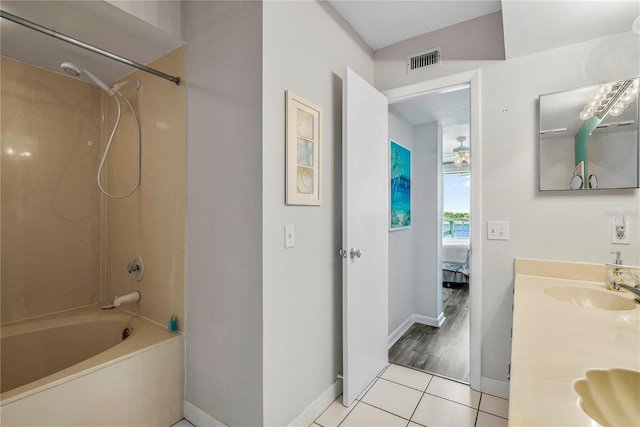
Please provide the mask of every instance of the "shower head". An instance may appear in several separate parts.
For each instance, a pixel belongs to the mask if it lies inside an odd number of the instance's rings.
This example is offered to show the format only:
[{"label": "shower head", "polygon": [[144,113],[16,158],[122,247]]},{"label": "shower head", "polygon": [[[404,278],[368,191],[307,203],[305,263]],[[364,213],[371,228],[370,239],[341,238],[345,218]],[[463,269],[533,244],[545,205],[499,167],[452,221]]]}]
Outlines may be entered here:
[{"label": "shower head", "polygon": [[68,62],[63,62],[60,67],[63,71],[69,75],[75,77],[79,77],[82,73],[81,69],[76,66],[75,64]]},{"label": "shower head", "polygon": [[90,72],[70,62],[64,62],[59,66],[65,73],[73,77],[79,77],[84,74],[88,77],[97,85],[104,90],[110,95],[113,96],[116,92],[110,88],[103,82]]}]

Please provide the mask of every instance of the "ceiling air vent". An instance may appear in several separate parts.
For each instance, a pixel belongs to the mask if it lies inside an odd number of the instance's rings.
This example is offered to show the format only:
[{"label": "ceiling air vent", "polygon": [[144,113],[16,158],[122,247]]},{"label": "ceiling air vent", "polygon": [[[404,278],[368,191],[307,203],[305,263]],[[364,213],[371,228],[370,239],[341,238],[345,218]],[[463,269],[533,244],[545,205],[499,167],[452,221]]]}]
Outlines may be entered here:
[{"label": "ceiling air vent", "polygon": [[422,69],[428,68],[432,67],[441,63],[441,48],[439,47],[411,55],[407,59],[407,74],[417,70]]}]

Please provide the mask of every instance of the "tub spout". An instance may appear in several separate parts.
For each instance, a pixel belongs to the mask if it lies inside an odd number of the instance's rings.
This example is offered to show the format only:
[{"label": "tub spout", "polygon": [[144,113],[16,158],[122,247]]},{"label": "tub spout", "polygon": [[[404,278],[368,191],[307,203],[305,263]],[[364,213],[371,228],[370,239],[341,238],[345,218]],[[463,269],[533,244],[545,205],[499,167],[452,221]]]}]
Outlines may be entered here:
[{"label": "tub spout", "polygon": [[118,307],[123,303],[140,301],[141,297],[141,295],[139,291],[135,291],[121,296],[116,296],[114,300],[113,306]]}]

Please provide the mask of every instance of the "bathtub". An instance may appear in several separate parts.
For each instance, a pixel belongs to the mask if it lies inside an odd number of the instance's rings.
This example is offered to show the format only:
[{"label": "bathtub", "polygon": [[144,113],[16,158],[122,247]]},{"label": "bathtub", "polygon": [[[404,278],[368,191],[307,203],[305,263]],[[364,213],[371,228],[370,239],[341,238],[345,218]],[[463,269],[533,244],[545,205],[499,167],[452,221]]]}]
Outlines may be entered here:
[{"label": "bathtub", "polygon": [[1,393],[0,398],[0,417],[3,427],[34,425],[96,426],[100,425],[135,426],[150,425],[169,426],[182,418],[184,340],[182,334],[171,334],[164,328],[120,309],[104,310],[94,306],[0,326]]}]

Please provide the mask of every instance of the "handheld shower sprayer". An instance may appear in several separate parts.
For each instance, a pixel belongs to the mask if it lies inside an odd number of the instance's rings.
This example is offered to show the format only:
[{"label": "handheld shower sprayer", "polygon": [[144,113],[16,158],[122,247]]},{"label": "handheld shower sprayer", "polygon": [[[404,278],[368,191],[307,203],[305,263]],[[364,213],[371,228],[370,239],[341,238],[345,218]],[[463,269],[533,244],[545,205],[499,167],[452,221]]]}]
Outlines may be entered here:
[{"label": "handheld shower sprayer", "polygon": [[107,86],[107,85],[93,74],[87,70],[80,67],[70,62],[63,62],[60,67],[67,74],[73,77],[79,77],[83,75],[83,74],[90,78],[94,83],[104,90],[111,96],[115,96],[115,91]]},{"label": "handheld shower sprayer", "polygon": [[[85,75],[98,86],[109,94],[116,101],[117,109],[117,114],[114,126],[109,137],[107,144],[98,169],[97,178],[97,183],[99,188],[102,193],[111,198],[125,198],[131,195],[136,191],[140,184],[141,178],[141,134],[140,125],[135,111],[128,98],[119,91],[126,84],[133,83],[138,90],[140,86],[140,80],[132,81],[124,81],[116,84],[111,88],[89,71],[70,62],[63,62],[59,67],[68,75],[76,78]],[[124,99],[131,111],[135,122],[137,133],[137,179],[135,184],[131,190],[127,193],[122,195],[115,195],[110,193],[103,187],[101,178],[106,159],[110,150],[113,139],[120,122],[121,112],[121,103],[117,95]]]}]

